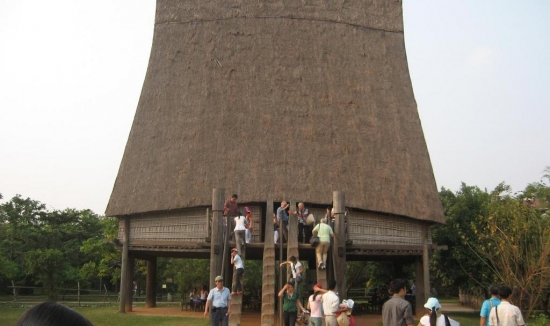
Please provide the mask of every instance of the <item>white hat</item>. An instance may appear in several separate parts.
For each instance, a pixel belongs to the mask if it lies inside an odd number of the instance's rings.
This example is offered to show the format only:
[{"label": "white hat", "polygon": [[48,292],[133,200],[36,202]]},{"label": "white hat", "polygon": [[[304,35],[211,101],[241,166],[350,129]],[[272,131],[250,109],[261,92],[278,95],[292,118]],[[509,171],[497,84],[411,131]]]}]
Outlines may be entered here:
[{"label": "white hat", "polygon": [[427,300],[427,301],[424,305],[424,307],[429,309],[432,310],[433,310],[435,306],[435,310],[439,310],[441,307],[440,303],[439,302],[436,298],[432,297]]},{"label": "white hat", "polygon": [[354,301],[351,299],[344,299],[342,303],[343,304],[345,304],[349,309],[353,309],[354,305]]}]

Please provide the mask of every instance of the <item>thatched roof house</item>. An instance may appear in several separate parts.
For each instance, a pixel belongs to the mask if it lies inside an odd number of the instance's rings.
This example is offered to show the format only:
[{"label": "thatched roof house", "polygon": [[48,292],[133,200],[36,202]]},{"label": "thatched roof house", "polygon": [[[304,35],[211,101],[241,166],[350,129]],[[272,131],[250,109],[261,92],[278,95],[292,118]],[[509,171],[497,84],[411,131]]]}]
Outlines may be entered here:
[{"label": "thatched roof house", "polygon": [[212,189],[220,187],[239,194],[239,201],[264,203],[267,198],[280,199],[292,198],[313,203],[330,203],[332,190],[345,191],[347,206],[434,222],[443,222],[443,214],[412,89],[405,52],[401,1],[373,0],[333,1],[314,0],[302,1],[263,0],[257,1],[182,1],[160,0],[157,4],[154,38],[147,74],[131,131],[106,213],[115,216],[209,205],[212,201]]}]

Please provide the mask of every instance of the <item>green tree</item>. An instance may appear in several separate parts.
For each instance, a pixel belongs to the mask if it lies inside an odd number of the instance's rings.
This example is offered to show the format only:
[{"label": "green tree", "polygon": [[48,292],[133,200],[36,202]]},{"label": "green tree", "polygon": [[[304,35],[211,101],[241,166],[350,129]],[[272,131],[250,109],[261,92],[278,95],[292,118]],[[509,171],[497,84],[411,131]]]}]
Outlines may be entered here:
[{"label": "green tree", "polygon": [[[469,289],[478,288],[488,288],[493,280],[490,270],[484,262],[471,253],[471,247],[475,246],[475,236],[469,225],[480,216],[486,216],[491,195],[475,186],[468,186],[463,183],[459,191],[455,193],[448,189],[442,188],[440,192],[440,198],[442,202],[445,216],[446,224],[432,227],[432,242],[441,245],[447,245],[447,250],[435,251],[430,262],[430,273],[435,282],[445,287]],[[470,247],[467,244],[470,240]]]}]

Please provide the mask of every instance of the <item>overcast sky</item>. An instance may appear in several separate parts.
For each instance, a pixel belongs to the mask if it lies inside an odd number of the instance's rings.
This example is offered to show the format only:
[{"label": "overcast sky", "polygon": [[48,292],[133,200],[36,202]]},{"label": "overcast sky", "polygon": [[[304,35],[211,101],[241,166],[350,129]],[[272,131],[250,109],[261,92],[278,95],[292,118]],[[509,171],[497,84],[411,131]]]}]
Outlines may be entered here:
[{"label": "overcast sky", "polygon": [[[147,66],[152,41],[155,6],[154,1],[54,0],[44,1],[0,0],[0,191],[6,200],[17,194],[44,202],[50,209],[89,208],[103,215],[114,183],[137,105]],[[550,79],[550,1],[544,0],[429,0],[404,0],[405,38],[409,66],[416,99],[438,187],[458,189],[461,182],[491,189],[504,180],[516,191],[521,190],[529,183],[539,180],[545,167],[550,165]]]}]

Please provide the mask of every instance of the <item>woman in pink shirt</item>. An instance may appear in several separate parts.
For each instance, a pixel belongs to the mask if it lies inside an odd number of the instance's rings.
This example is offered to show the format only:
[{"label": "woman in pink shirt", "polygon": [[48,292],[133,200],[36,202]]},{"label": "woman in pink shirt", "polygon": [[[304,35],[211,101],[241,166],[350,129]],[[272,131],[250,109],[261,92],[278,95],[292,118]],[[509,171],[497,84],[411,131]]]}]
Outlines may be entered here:
[{"label": "woman in pink shirt", "polygon": [[322,293],[316,289],[322,289],[321,284],[317,284],[313,287],[315,291],[314,294],[310,296],[308,300],[307,309],[311,311],[310,320],[310,326],[322,326],[322,322],[323,316],[321,309],[322,304],[321,303]]}]

